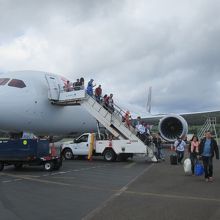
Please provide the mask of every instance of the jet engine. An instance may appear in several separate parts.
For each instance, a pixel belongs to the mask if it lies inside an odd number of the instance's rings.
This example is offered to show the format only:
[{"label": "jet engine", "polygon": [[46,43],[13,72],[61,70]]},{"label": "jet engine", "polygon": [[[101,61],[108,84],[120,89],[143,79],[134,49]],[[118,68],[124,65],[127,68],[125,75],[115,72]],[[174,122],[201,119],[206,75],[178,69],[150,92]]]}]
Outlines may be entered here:
[{"label": "jet engine", "polygon": [[187,135],[188,131],[188,125],[185,119],[181,116],[172,114],[164,117],[161,120],[160,118],[159,127],[159,131],[161,135],[161,137],[167,141],[173,141],[177,139],[177,137],[181,137]]}]

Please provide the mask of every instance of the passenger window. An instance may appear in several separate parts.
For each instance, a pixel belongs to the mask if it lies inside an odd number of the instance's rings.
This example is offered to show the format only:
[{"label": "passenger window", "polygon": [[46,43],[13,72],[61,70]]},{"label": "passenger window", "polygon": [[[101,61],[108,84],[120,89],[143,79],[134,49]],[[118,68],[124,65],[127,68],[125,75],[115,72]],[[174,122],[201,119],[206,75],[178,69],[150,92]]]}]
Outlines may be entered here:
[{"label": "passenger window", "polygon": [[6,84],[9,80],[9,78],[0,78],[0,84],[1,86]]},{"label": "passenger window", "polygon": [[26,87],[25,83],[21,80],[16,79],[12,79],[8,84],[8,86],[19,88],[23,88]]},{"label": "passenger window", "polygon": [[87,142],[88,140],[88,135],[84,135],[80,137],[77,141],[79,143],[83,142]]}]

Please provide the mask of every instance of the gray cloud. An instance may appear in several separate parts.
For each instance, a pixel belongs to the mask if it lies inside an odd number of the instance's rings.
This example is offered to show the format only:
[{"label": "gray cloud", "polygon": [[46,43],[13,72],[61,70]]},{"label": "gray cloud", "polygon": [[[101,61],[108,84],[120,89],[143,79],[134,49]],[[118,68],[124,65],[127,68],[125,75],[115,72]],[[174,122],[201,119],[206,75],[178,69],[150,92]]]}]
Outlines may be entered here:
[{"label": "gray cloud", "polygon": [[0,0],[0,11],[1,15],[0,26],[1,30],[0,35],[0,70],[32,69],[41,70],[62,74],[74,80],[79,76],[84,75],[86,79],[94,78],[97,84],[102,84],[104,91],[108,93],[113,92],[116,100],[124,105],[129,104],[144,111],[147,95],[148,86],[153,86],[152,108],[154,112],[181,112],[211,110],[219,108],[220,81],[219,77],[220,63],[219,65],[220,49],[219,39],[220,31],[220,23],[219,14],[220,4],[217,0],[209,1],[197,0],[192,2],[188,0],[180,2],[173,0],[145,0],[135,1],[131,0],[117,1],[86,0],[64,1],[31,1],[19,0],[15,3],[11,0]]}]

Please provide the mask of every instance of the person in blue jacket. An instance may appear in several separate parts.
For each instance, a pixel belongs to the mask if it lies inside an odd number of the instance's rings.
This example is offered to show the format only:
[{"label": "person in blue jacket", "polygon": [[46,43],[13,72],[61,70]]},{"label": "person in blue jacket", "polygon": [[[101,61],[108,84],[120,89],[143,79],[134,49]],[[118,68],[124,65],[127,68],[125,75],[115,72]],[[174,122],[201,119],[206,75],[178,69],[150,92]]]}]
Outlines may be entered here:
[{"label": "person in blue jacket", "polygon": [[91,79],[90,78],[90,82],[89,80],[87,87],[87,91],[86,89],[88,95],[93,96],[93,87],[97,85],[93,85],[93,81],[95,80]]},{"label": "person in blue jacket", "polygon": [[202,156],[203,163],[204,167],[205,177],[205,181],[213,182],[213,160],[214,154],[215,154],[217,161],[219,158],[219,151],[218,146],[216,141],[212,136],[210,131],[206,131],[205,136],[206,137],[202,139],[199,146],[199,155]]}]

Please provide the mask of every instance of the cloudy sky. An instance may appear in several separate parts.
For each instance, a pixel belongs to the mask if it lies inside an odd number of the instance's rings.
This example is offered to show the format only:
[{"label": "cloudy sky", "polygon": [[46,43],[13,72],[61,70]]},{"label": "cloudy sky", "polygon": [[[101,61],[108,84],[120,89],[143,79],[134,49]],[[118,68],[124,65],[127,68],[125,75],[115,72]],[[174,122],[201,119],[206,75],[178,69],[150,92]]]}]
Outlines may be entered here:
[{"label": "cloudy sky", "polygon": [[146,104],[148,86],[153,87],[152,98],[152,113],[179,112],[214,110],[220,110],[220,0],[105,0],[0,0],[0,72],[19,70],[39,70],[61,74],[73,80],[84,75],[85,79],[94,78],[96,84],[101,84],[105,93],[113,93],[116,101],[120,104],[129,106],[137,111],[144,111]]}]

